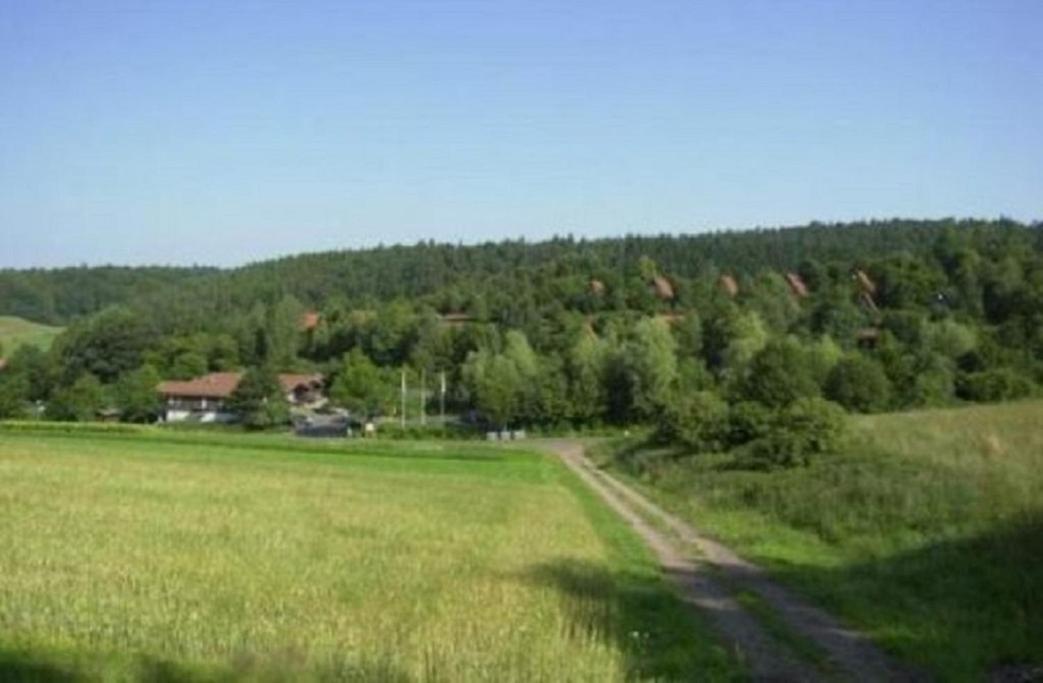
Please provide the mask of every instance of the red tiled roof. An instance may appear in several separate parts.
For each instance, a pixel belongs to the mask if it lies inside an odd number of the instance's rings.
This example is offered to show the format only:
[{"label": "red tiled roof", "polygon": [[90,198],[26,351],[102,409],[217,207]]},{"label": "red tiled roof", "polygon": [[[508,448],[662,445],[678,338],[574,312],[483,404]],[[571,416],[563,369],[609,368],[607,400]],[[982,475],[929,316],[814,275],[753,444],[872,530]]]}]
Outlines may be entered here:
[{"label": "red tiled roof", "polygon": [[301,386],[309,387],[322,385],[323,377],[320,373],[298,374],[286,373],[288,374],[280,374],[278,377],[280,384],[285,392],[290,392]]},{"label": "red tiled roof", "polygon": [[158,392],[164,395],[171,396],[214,398],[227,398],[232,394],[240,382],[243,373],[237,372],[217,372],[190,380],[182,381],[177,380],[161,382],[157,388]]},{"label": "red tiled roof", "polygon": [[[243,373],[239,372],[216,372],[192,380],[180,381],[165,381],[160,383],[157,388],[158,392],[166,396],[211,398],[227,398],[231,396],[241,380]],[[278,379],[284,392],[288,393],[301,386],[320,386],[324,377],[318,373],[286,373],[278,375]]]}]

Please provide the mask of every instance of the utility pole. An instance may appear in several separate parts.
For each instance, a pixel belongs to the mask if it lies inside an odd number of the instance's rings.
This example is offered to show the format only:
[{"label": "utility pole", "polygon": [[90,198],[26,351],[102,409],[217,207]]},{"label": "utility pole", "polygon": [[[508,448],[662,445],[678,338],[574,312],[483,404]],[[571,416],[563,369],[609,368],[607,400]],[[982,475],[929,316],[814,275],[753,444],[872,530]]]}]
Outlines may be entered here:
[{"label": "utility pole", "polygon": [[406,376],[406,371],[404,366],[401,371],[401,407],[400,424],[403,430],[405,429],[406,411],[406,395],[407,391]]},{"label": "utility pole", "polygon": [[441,426],[445,428],[445,407],[446,385],[446,377],[444,369],[441,373],[440,400],[440,408]]},{"label": "utility pole", "polygon": [[421,369],[421,373],[420,408],[420,421],[422,426],[426,426],[426,369]]}]

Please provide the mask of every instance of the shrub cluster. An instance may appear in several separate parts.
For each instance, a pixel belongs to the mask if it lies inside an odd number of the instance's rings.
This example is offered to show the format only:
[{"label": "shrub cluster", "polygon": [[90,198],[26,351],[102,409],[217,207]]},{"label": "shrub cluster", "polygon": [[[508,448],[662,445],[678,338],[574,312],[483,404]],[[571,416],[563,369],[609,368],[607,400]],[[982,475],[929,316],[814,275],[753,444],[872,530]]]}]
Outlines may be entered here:
[{"label": "shrub cluster", "polygon": [[731,450],[748,466],[765,469],[809,464],[814,456],[837,449],[844,435],[846,420],[845,411],[836,404],[820,398],[800,398],[782,407],[772,408],[756,402],[739,402],[730,407],[712,392],[697,392],[679,398],[663,412],[656,434],[657,441],[678,444],[693,453],[702,453]]},{"label": "shrub cluster", "polygon": [[965,374],[960,377],[957,387],[957,392],[960,397],[967,400],[983,402],[1000,401],[1023,398],[1032,394],[1035,387],[1031,380],[1006,368],[1001,368]]}]

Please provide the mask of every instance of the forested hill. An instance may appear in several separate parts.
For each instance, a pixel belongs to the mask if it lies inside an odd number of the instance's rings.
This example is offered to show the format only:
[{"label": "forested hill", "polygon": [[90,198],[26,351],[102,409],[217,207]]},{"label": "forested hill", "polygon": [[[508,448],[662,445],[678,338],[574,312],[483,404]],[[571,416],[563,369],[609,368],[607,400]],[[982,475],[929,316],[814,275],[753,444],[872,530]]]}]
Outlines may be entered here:
[{"label": "forested hill", "polygon": [[560,238],[530,244],[522,240],[464,246],[425,242],[414,245],[297,255],[225,270],[213,268],[107,267],[20,271],[0,269],[0,315],[15,315],[39,322],[62,324],[110,305],[134,302],[161,305],[163,300],[201,300],[201,312],[240,310],[259,301],[271,302],[289,293],[308,306],[320,308],[333,299],[349,307],[362,308],[395,299],[425,297],[433,307],[443,310],[467,310],[483,318],[505,293],[504,284],[555,278],[573,299],[594,277],[616,292],[624,280],[639,275],[641,258],[649,259],[668,277],[688,279],[724,271],[742,279],[766,271],[796,270],[809,262],[861,264],[900,252],[919,257],[930,255],[940,236],[952,230],[964,235],[979,250],[1014,244],[1037,251],[1043,244],[1041,225],[1027,225],[1012,221],[951,220],[918,221],[898,219],[847,224],[813,224],[802,227],[684,235],[632,236],[592,240]]},{"label": "forested hill", "polygon": [[654,422],[666,408],[683,406],[693,420],[724,399],[737,406],[751,400],[777,410],[800,398],[828,398],[852,410],[884,410],[1029,396],[1043,388],[1043,226],[1003,221],[896,221],[687,236],[654,236],[593,240],[562,238],[531,244],[518,241],[464,246],[429,244],[303,255],[231,269],[82,269],[6,273],[0,312],[69,324],[47,353],[24,345],[12,353],[0,378],[0,416],[19,416],[41,401],[54,419],[88,419],[115,404],[128,421],[155,418],[155,387],[160,379],[186,379],[217,371],[252,370],[263,388],[277,371],[323,371],[335,403],[359,412],[390,414],[400,371],[447,378],[449,407],[462,412],[477,410],[496,425],[625,424]]},{"label": "forested hill", "polygon": [[[954,229],[979,246],[1015,241],[1032,248],[1043,248],[1043,226],[1009,221],[948,220],[922,221],[896,220],[833,224],[814,223],[800,227],[679,235],[629,236],[591,240],[562,237],[542,242],[508,241],[465,246],[430,243],[300,255],[250,265],[232,273],[231,280],[248,293],[291,294],[311,305],[320,306],[331,296],[343,296],[355,302],[422,296],[456,287],[458,300],[485,289],[482,283],[491,277],[503,278],[523,271],[556,277],[575,274],[585,288],[591,276],[608,284],[639,273],[641,257],[655,261],[658,271],[670,277],[693,278],[712,272],[728,272],[738,277],[753,276],[763,271],[797,270],[806,261],[860,263],[903,252],[917,256],[930,255],[940,236]],[[441,307],[456,308],[459,301],[443,301]]]},{"label": "forested hill", "polygon": [[132,299],[180,284],[209,273],[215,273],[217,269],[197,267],[126,267],[110,266],[90,267],[82,266],[56,269],[36,269],[24,270],[0,269],[0,315],[18,316],[39,323],[64,324],[76,318],[93,313],[107,306],[126,303]]}]

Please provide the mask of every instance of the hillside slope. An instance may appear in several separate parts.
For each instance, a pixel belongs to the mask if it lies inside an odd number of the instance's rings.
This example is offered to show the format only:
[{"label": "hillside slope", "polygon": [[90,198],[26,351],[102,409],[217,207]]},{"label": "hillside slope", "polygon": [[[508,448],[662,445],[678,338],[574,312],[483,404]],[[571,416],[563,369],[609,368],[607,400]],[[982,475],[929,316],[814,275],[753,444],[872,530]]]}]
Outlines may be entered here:
[{"label": "hillside slope", "polygon": [[744,470],[731,456],[668,457],[651,449],[616,443],[614,456],[607,451],[599,454],[620,471],[635,476],[648,494],[704,531],[711,533],[870,634],[884,646],[935,672],[942,680],[981,680],[1007,666],[1026,671],[1043,666],[1043,572],[1043,433],[1037,425],[1043,402],[1025,402],[854,418],[850,447],[806,468],[766,473]]},{"label": "hillside slope", "polygon": [[[813,223],[802,227],[677,235],[628,236],[588,240],[565,237],[539,242],[515,240],[467,245],[437,244],[433,242],[295,255],[228,269],[197,267],[92,267],[0,271],[0,315],[14,315],[50,323],[63,323],[111,305],[138,301],[150,306],[181,297],[208,301],[221,310],[243,309],[260,300],[271,301],[289,293],[310,306],[320,306],[332,298],[340,298],[359,308],[397,298],[429,297],[438,292],[437,306],[450,309],[464,305],[471,294],[501,289],[504,279],[516,278],[520,271],[539,271],[553,276],[596,273],[605,280],[618,280],[635,275],[641,257],[652,259],[664,273],[684,279],[719,270],[750,277],[760,271],[796,269],[807,260],[852,262],[869,260],[900,252],[926,256],[946,231],[957,230],[979,245],[1016,240],[1029,249],[1043,249],[1043,231],[1038,224],[1028,225],[1009,220],[892,220],[838,224]],[[579,291],[588,284],[582,277]]]}]

